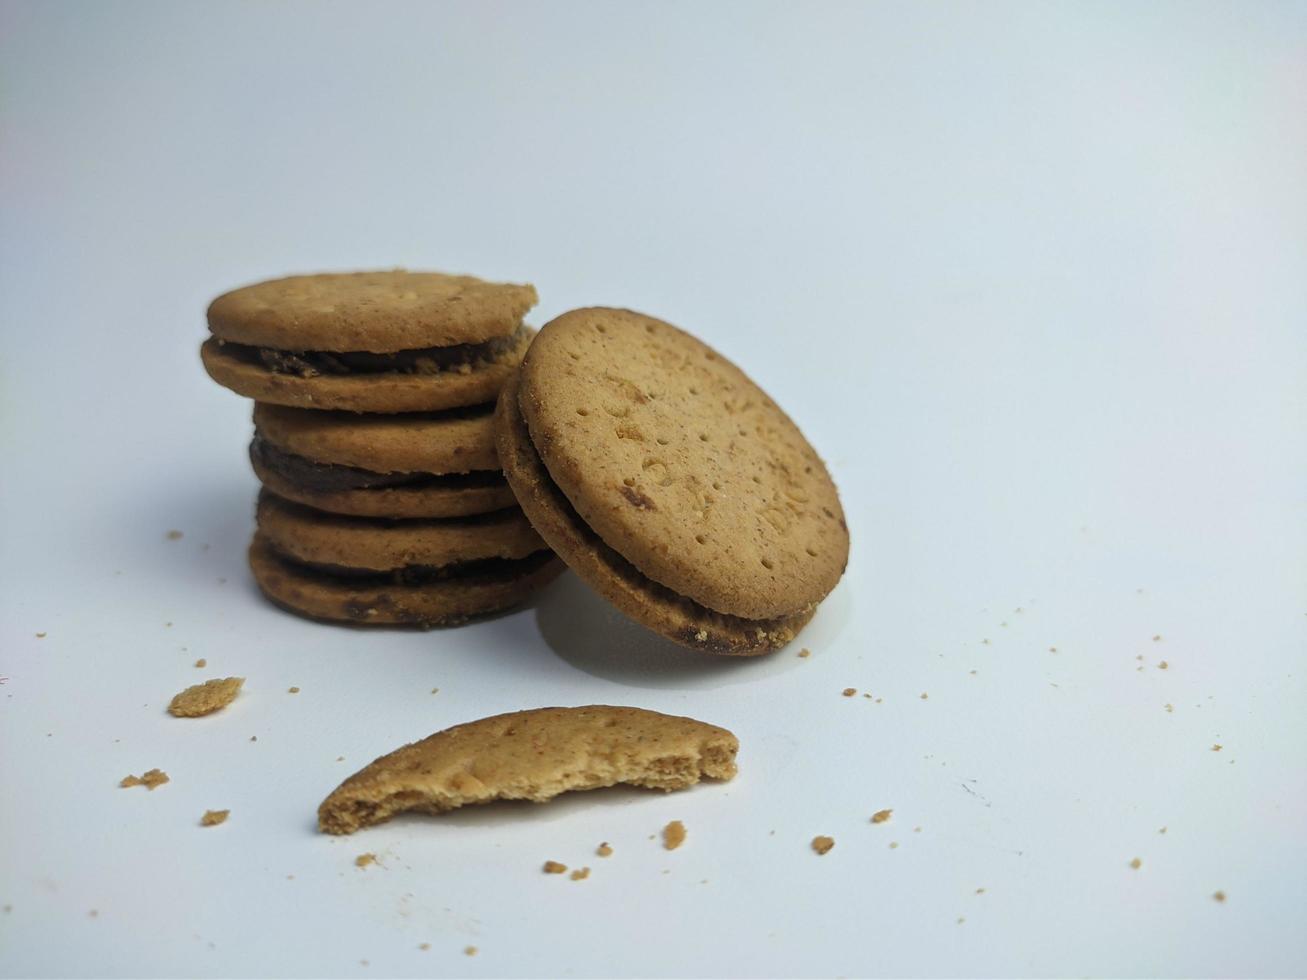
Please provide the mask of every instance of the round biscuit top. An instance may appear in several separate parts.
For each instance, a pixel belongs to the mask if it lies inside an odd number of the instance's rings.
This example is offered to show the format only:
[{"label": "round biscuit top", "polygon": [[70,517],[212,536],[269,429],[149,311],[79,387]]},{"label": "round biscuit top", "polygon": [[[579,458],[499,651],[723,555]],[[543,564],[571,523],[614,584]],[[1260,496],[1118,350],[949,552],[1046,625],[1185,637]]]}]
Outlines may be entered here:
[{"label": "round biscuit top", "polygon": [[696,338],[660,320],[626,310],[591,308],[565,313],[541,329],[523,361],[519,402],[534,445],[550,475],[588,526],[647,577],[715,611],[756,620],[792,615],[823,599],[840,579],[847,561],[849,541],[840,499],[824,464],[791,419],[741,370]]},{"label": "round biscuit top", "polygon": [[471,276],[390,270],[384,271],[304,275],[266,281],[230,291],[214,299],[208,309],[208,327],[220,340],[293,351],[394,353],[398,351],[481,343],[511,334],[538,299],[534,286],[489,282]]}]

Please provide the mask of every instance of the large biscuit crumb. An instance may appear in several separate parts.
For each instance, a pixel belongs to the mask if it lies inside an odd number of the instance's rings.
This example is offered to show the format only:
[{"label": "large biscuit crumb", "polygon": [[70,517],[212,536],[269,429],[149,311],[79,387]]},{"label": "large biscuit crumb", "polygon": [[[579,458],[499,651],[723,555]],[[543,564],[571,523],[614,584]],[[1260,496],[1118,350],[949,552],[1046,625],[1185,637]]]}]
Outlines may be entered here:
[{"label": "large biscuit crumb", "polygon": [[354,862],[356,867],[363,868],[376,863],[377,859],[374,853],[369,852],[360,854],[356,857]]},{"label": "large biscuit crumb", "polygon": [[892,809],[882,809],[873,814],[870,821],[874,824],[880,824],[888,821],[891,817],[892,813]]},{"label": "large biscuit crumb", "polygon": [[590,871],[590,867],[582,867],[571,872],[570,879],[573,881],[583,880],[589,877]]},{"label": "large biscuit crumb", "polygon": [[229,705],[236,697],[244,682],[244,678],[229,677],[221,679],[212,679],[201,684],[191,686],[173,697],[168,707],[169,713],[177,717],[194,717],[203,716],[217,711]]},{"label": "large biscuit crumb", "polygon": [[224,809],[222,810],[206,810],[200,821],[201,826],[207,827],[221,824],[225,822],[229,816],[230,810]]},{"label": "large biscuit crumb", "polygon": [[146,772],[141,776],[129,775],[120,780],[120,787],[127,788],[139,785],[144,785],[151,791],[161,785],[170,781],[168,775],[157,767]]},{"label": "large biscuit crumb", "polygon": [[564,792],[624,784],[669,791],[687,788],[705,777],[725,780],[735,776],[738,741],[729,731],[697,721],[629,707],[591,706],[578,708],[546,708],[495,716],[445,730],[380,758],[346,780],[319,806],[319,829],[326,833],[345,834],[383,821],[402,811],[440,812],[499,799],[519,799],[544,802]]},{"label": "large biscuit crumb", "polygon": [[546,860],[541,868],[546,874],[561,874],[567,871],[567,866],[559,862],[551,860]]},{"label": "large biscuit crumb", "polygon": [[811,842],[812,849],[819,855],[826,855],[835,845],[835,841],[831,836],[820,835],[813,838]]},{"label": "large biscuit crumb", "polygon": [[681,821],[675,820],[665,825],[662,831],[664,849],[673,850],[684,844],[687,834],[686,829]]},{"label": "large biscuit crumb", "polygon": [[613,853],[613,849],[608,842],[603,842],[596,848],[596,854],[601,857],[610,857]]}]

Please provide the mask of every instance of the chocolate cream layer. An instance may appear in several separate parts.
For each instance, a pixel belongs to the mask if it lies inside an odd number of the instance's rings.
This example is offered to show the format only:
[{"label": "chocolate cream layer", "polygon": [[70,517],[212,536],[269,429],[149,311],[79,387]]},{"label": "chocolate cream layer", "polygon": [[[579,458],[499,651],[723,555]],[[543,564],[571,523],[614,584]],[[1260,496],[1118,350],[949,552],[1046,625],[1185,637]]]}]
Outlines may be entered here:
[{"label": "chocolate cream layer", "polygon": [[283,450],[271,443],[257,430],[249,450],[251,459],[255,464],[280,476],[288,482],[309,491],[324,492],[402,487],[464,489],[495,486],[503,482],[502,472],[496,471],[475,471],[460,474],[380,473],[345,465],[321,463]]},{"label": "chocolate cream layer", "polygon": [[519,344],[526,327],[520,324],[514,333],[482,343],[407,350],[384,354],[363,352],[292,351],[254,346],[218,340],[223,351],[249,363],[260,365],[275,373],[309,378],[324,375],[379,374],[430,374],[469,369],[477,363],[493,360]]}]

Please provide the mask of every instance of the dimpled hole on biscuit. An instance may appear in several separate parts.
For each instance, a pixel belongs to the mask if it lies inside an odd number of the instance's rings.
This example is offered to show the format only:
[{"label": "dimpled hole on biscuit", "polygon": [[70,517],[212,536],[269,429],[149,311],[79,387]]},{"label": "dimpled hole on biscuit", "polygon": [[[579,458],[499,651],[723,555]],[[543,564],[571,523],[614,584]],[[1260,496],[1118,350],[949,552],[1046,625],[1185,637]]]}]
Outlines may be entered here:
[{"label": "dimpled hole on biscuit", "polygon": [[588,416],[590,411],[586,408],[577,408],[576,413],[581,416]]},{"label": "dimpled hole on biscuit", "polygon": [[695,535],[696,542],[701,545],[706,544],[707,540],[706,536],[702,534]]},{"label": "dimpled hole on biscuit", "polygon": [[760,560],[762,565],[769,570],[771,570],[774,568],[774,564],[769,558],[764,558]]}]

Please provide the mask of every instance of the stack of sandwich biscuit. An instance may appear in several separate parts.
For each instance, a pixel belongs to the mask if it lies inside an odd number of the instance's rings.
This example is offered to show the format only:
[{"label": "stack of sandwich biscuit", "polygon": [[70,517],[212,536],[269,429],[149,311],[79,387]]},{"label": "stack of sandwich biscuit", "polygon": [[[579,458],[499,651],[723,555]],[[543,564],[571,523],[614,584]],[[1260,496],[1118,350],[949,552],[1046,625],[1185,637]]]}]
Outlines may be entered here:
[{"label": "stack of sandwich biscuit", "polygon": [[397,271],[299,276],[256,284],[218,296],[207,311],[211,336],[200,351],[206,368],[215,381],[256,401],[250,459],[263,487],[249,561],[260,588],[276,604],[312,618],[361,624],[449,625],[514,605],[563,569],[518,507],[497,461],[492,413],[501,386],[520,360],[534,333],[522,320],[537,298],[533,286],[489,283],[471,277]]}]

